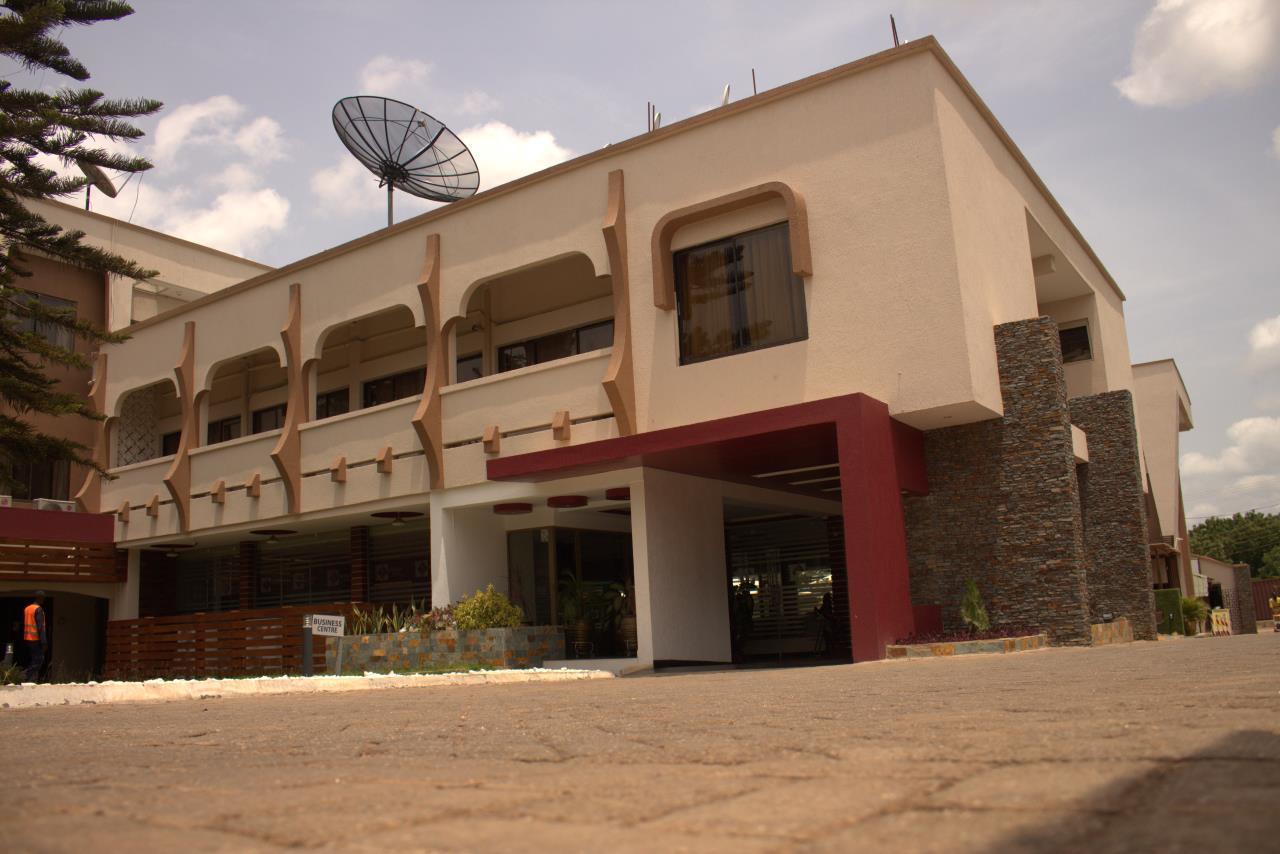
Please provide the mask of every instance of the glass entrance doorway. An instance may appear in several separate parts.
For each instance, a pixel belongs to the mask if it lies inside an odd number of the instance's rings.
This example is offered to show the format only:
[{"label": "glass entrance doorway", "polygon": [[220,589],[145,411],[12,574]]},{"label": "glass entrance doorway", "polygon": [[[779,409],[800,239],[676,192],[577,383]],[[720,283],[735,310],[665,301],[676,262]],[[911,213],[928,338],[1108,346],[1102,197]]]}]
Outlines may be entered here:
[{"label": "glass entrance doorway", "polygon": [[840,517],[783,515],[735,505],[725,505],[726,556],[734,663],[805,663],[850,661],[848,590],[844,562],[843,531]]},{"label": "glass entrance doorway", "polygon": [[522,608],[528,625],[557,625],[565,628],[566,654],[573,658],[606,658],[635,657],[637,645],[631,534],[627,532],[554,527],[508,532],[509,591],[511,600]]}]

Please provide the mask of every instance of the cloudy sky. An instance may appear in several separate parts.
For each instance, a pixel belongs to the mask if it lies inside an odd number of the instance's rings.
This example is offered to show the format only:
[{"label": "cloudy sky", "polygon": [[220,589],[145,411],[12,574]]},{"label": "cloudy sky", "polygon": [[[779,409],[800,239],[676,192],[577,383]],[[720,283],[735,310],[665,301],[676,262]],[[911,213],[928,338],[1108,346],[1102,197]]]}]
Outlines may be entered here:
[{"label": "cloudy sky", "polygon": [[[141,145],[157,168],[96,209],[273,264],[285,263],[379,227],[385,215],[383,193],[336,141],[328,116],[335,99],[364,92],[398,96],[446,120],[476,152],[487,187],[641,132],[646,100],[656,101],[667,123],[716,105],[726,82],[738,96],[750,92],[752,66],[764,89],[889,47],[888,13],[895,12],[903,38],[935,34],[1002,121],[1125,290],[1133,360],[1176,357],[1193,399],[1196,429],[1183,435],[1185,493],[1190,517],[1255,508],[1280,509],[1280,132],[1280,0],[1007,0],[844,0],[840,2],[453,2],[196,2],[136,0],[133,18],[67,33],[65,38],[108,94],[158,97],[167,105]],[[425,209],[401,194],[397,218]]]}]

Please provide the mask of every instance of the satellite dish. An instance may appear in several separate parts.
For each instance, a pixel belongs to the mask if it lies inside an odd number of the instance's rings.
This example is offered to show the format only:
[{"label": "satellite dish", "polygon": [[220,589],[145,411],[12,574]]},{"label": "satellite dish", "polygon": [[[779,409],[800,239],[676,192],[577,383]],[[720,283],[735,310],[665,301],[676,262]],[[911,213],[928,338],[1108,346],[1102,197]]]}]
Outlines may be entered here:
[{"label": "satellite dish", "polygon": [[474,195],[479,185],[479,172],[474,158],[464,143],[440,121],[408,104],[388,98],[362,95],[343,98],[334,105],[332,116],[335,131],[348,150],[379,179],[379,186],[386,186],[388,194],[388,226],[393,222],[392,193],[394,187],[418,197],[450,203]]},{"label": "satellite dish", "polygon": [[89,211],[91,187],[96,187],[108,197],[113,198],[117,197],[118,190],[110,179],[100,167],[83,159],[75,159],[76,165],[90,182],[86,187],[85,209]]},{"label": "satellite dish", "polygon": [[721,106],[726,106],[730,101],[730,85],[726,84],[724,88],[721,102]]}]

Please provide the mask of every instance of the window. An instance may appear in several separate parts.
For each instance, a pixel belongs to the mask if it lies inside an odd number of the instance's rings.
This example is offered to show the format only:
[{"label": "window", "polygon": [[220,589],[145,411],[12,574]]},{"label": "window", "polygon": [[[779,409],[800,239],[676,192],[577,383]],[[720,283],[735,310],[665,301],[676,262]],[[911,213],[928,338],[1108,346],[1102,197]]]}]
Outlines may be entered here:
[{"label": "window", "polygon": [[177,454],[181,436],[181,431],[175,431],[162,435],[161,440],[161,456],[170,456]]},{"label": "window", "polygon": [[[39,321],[31,316],[20,316],[16,326],[20,331],[31,332],[41,336],[49,343],[55,346],[75,351],[75,335],[70,329],[56,324]],[[35,300],[45,309],[57,311],[70,311],[74,317],[76,302],[34,292],[27,291],[22,294],[29,301]]]},{"label": "window", "polygon": [[807,339],[808,333],[802,280],[792,272],[787,222],[673,253],[679,329],[681,364],[688,364],[738,353]]},{"label": "window", "polygon": [[1063,363],[1087,360],[1092,358],[1087,322],[1079,322],[1059,329],[1059,334]]},{"label": "window", "polygon": [[456,363],[456,382],[460,383],[483,377],[483,356],[479,353],[459,356]]},{"label": "window", "polygon": [[207,444],[210,445],[235,439],[241,437],[241,420],[239,416],[232,416],[219,420],[209,422],[207,430]]},{"label": "window", "polygon": [[0,477],[0,491],[12,492],[12,497],[23,500],[34,500],[40,498],[69,501],[70,463],[66,460],[14,463],[10,470],[11,483],[6,483]]},{"label": "window", "polygon": [[552,361],[581,353],[612,346],[614,325],[612,319],[566,331],[554,333],[530,340],[500,347],[498,351],[498,371],[503,372]]},{"label": "window", "polygon": [[258,410],[253,412],[251,421],[253,434],[260,433],[283,428],[285,420],[287,407],[284,403]]},{"label": "window", "polygon": [[315,416],[316,420],[343,414],[349,411],[349,389],[344,387],[317,395],[316,401]]},{"label": "window", "polygon": [[363,407],[369,407],[421,394],[425,384],[425,368],[418,368],[406,372],[366,382],[363,387]]}]

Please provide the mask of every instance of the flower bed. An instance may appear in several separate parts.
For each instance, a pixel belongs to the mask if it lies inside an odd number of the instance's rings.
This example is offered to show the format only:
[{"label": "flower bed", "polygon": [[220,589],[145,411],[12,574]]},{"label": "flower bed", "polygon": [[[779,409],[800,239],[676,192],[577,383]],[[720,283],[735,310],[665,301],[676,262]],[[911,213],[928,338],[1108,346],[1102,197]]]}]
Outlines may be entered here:
[{"label": "flower bed", "polygon": [[426,632],[408,632],[345,636],[326,644],[326,670],[331,673],[337,672],[339,648],[342,653],[342,673],[364,673],[413,672],[444,666],[480,665],[502,669],[540,667],[544,661],[564,659],[565,647],[563,629],[552,626],[523,626],[516,628],[495,628],[471,630],[449,629]]},{"label": "flower bed", "polygon": [[1048,646],[1047,634],[1029,634],[1017,636],[1002,636],[995,632],[984,633],[993,637],[975,637],[962,633],[950,633],[953,639],[928,642],[915,642],[916,638],[907,639],[914,642],[896,644],[886,647],[886,657],[890,659],[932,657],[946,657],[958,655],[982,653],[1003,653],[1024,651],[1044,648]]}]

